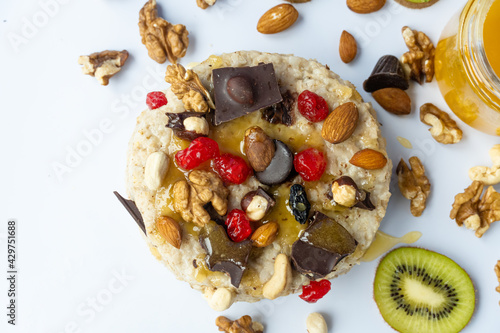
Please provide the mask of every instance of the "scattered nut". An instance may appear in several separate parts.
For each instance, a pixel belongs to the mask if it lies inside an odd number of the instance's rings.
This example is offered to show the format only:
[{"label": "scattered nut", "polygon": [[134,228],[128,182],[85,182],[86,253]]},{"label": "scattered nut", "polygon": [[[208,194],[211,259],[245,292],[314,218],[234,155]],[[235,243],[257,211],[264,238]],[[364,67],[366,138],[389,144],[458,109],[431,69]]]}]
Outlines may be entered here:
[{"label": "scattered nut", "polygon": [[324,139],[330,143],[337,144],[345,141],[351,137],[357,127],[359,115],[357,107],[353,102],[349,102],[340,105],[328,115],[323,124],[321,134]]},{"label": "scattered nut", "polygon": [[167,216],[159,216],[156,221],[156,227],[160,235],[170,244],[179,250],[182,242],[182,230],[178,222],[171,218]]},{"label": "scattered nut", "polygon": [[234,292],[227,288],[222,287],[215,290],[206,288],[204,295],[207,300],[209,305],[213,310],[218,311],[222,311],[226,310],[233,304],[235,297]]},{"label": "scattered nut", "polygon": [[158,152],[151,153],[146,161],[144,175],[144,180],[146,185],[150,190],[154,191],[160,188],[162,184],[164,178],[168,171],[169,165],[169,159],[167,155],[162,152],[158,151]]},{"label": "scattered nut", "polygon": [[205,9],[209,7],[209,6],[213,6],[217,0],[196,0],[197,2],[198,7]]},{"label": "scattered nut", "polygon": [[272,139],[259,127],[255,126],[250,128],[246,130],[245,134],[244,143],[244,150],[249,162],[253,169],[257,172],[262,172],[268,167],[272,160],[275,154],[275,145]]},{"label": "scattered nut", "polygon": [[255,230],[251,237],[252,243],[255,247],[263,248],[268,246],[273,243],[277,236],[279,229],[279,223],[272,221],[261,226]]},{"label": "scattered nut", "polygon": [[341,35],[339,46],[339,52],[341,60],[345,63],[350,63],[356,57],[357,53],[357,44],[355,38],[348,32],[344,30]]},{"label": "scattered nut", "polygon": [[500,260],[498,260],[496,266],[495,264],[494,270],[498,280],[499,284],[499,285],[495,290],[500,293]]},{"label": "scattered nut", "polygon": [[291,281],[292,274],[290,262],[288,258],[285,254],[281,253],[276,257],[274,265],[274,273],[270,280],[265,283],[263,289],[263,296],[268,299],[272,300],[278,297]]},{"label": "scattered nut", "polygon": [[430,40],[429,37],[422,32],[413,30],[407,26],[402,28],[403,38],[409,50],[409,51],[402,55],[401,61],[405,64],[411,65],[411,78],[421,84],[422,82],[422,76],[425,75],[426,82],[431,82],[434,75],[434,63],[435,49],[433,44]]},{"label": "scattered nut", "polygon": [[269,195],[263,188],[259,187],[258,190],[249,192],[242,198],[241,203],[241,207],[245,212],[248,218],[253,221],[258,221],[262,219],[271,209],[276,203],[272,196]]},{"label": "scattered nut", "polygon": [[321,314],[317,313],[312,313],[307,317],[306,324],[306,325],[308,333],[326,333],[328,332],[328,328],[326,322],[324,318]]},{"label": "scattered nut", "polygon": [[386,1],[387,0],[347,0],[347,4],[348,8],[354,12],[361,14],[366,14],[378,11],[379,10],[385,5]]},{"label": "scattered nut", "polygon": [[372,95],[377,102],[383,108],[387,111],[396,115],[407,115],[411,113],[411,100],[407,93],[403,90],[398,88],[385,88],[373,92]]},{"label": "scattered nut", "polygon": [[396,172],[398,176],[398,184],[401,192],[404,197],[411,201],[411,214],[416,217],[421,216],[426,206],[426,201],[430,193],[431,185],[425,174],[425,169],[418,157],[410,157],[409,161],[411,168],[411,170],[402,158],[397,167]]},{"label": "scattered nut", "polygon": [[142,8],[139,15],[139,26],[142,42],[148,50],[149,56],[158,63],[163,63],[168,59],[174,65],[178,59],[184,57],[186,53],[189,44],[188,33],[185,26],[181,24],[173,25],[162,18],[158,18],[156,0],[149,0]]},{"label": "scattered nut", "polygon": [[387,163],[387,159],[381,152],[371,149],[367,148],[357,152],[352,157],[349,162],[354,165],[361,168],[368,170],[374,170],[383,168]]},{"label": "scattered nut", "polygon": [[492,147],[489,152],[490,157],[493,163],[491,168],[484,166],[478,166],[474,167],[469,170],[469,176],[471,180],[476,181],[474,180],[481,181],[485,185],[497,185],[500,181],[500,143]]},{"label": "scattered nut", "polygon": [[121,70],[121,68],[125,63],[128,58],[129,54],[126,50],[120,51],[107,51],[97,52],[87,56],[80,56],[78,60],[78,64],[83,65],[82,70],[83,74],[91,75],[97,78],[98,82],[102,85],[108,85],[109,79]]},{"label": "scattered nut", "polygon": [[186,70],[182,65],[178,64],[176,65],[169,65],[166,72],[165,81],[171,84],[171,89],[178,99],[182,100],[183,103],[186,110],[205,113],[209,111],[209,108],[215,109],[215,106],[208,91],[202,84],[197,74],[191,70]]},{"label": "scattered nut", "polygon": [[262,16],[259,20],[257,25],[257,29],[260,33],[265,34],[272,34],[277,33],[283,31],[287,29],[297,20],[299,13],[292,5],[288,4],[280,4],[270,9],[265,13]]},{"label": "scattered nut", "polygon": [[217,174],[209,171],[197,170],[192,170],[188,176],[189,182],[185,180],[178,181],[173,187],[174,205],[175,209],[182,217],[187,222],[191,222],[201,226],[207,224],[210,220],[210,216],[203,206],[210,202],[218,214],[222,216],[227,213],[227,197],[229,193],[228,189],[224,187],[223,183]]},{"label": "scattered nut", "polygon": [[252,322],[252,317],[246,315],[234,321],[232,321],[227,318],[223,316],[219,316],[216,320],[216,325],[220,331],[228,333],[263,333],[264,327],[260,322]]},{"label": "scattered nut", "polygon": [[429,130],[433,138],[437,141],[444,144],[452,144],[460,142],[462,138],[462,132],[454,120],[445,112],[441,110],[431,103],[428,103],[421,106],[420,111],[420,120],[431,127]]}]

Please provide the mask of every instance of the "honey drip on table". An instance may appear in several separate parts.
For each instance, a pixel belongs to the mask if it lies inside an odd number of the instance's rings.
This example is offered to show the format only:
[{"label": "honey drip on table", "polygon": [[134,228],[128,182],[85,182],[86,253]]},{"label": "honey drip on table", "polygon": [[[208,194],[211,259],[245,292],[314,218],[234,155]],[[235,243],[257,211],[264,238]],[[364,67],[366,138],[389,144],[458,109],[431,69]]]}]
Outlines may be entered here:
[{"label": "honey drip on table", "polygon": [[364,255],[361,259],[361,261],[366,262],[372,261],[388,251],[395,246],[399,244],[410,244],[414,243],[419,240],[423,233],[417,231],[413,231],[408,233],[401,237],[395,237],[387,234],[381,231],[377,231],[375,238],[373,242]]}]

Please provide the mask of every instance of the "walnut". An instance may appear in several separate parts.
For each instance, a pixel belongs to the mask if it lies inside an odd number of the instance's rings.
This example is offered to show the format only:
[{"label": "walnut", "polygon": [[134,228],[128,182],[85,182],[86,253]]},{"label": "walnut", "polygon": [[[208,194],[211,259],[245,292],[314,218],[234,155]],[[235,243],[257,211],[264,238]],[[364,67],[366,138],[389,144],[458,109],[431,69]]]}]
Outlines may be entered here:
[{"label": "walnut", "polygon": [[474,167],[469,170],[469,176],[472,181],[476,180],[481,182],[486,185],[494,185],[500,183],[500,144],[496,144],[490,149],[489,154],[493,164],[491,168],[484,166],[478,166]]},{"label": "walnut", "polygon": [[456,220],[457,225],[461,226],[465,225],[467,229],[475,230],[476,237],[481,238],[493,222],[500,220],[500,193],[496,192],[492,186],[488,187],[482,199],[480,198],[484,188],[484,184],[478,181],[474,181],[469,187],[465,189],[464,193],[457,194],[450,213],[450,218]]},{"label": "walnut", "polygon": [[168,59],[171,63],[175,64],[177,59],[185,56],[189,43],[188,32],[185,26],[181,24],[174,25],[159,17],[157,13],[156,0],[149,0],[140,11],[139,18],[139,24],[140,34],[142,38],[142,42],[148,50],[149,56],[158,63],[164,63]]},{"label": "walnut", "polygon": [[228,333],[263,333],[263,329],[264,329],[262,324],[258,322],[253,322],[251,316],[246,315],[234,321],[232,321],[224,316],[220,316],[216,318],[216,325],[220,331]]},{"label": "walnut", "polygon": [[410,170],[402,158],[396,170],[398,177],[398,182],[400,190],[404,197],[411,200],[411,214],[416,217],[421,216],[426,206],[426,201],[430,193],[431,184],[425,174],[425,169],[418,157],[410,157],[409,161],[411,168]]},{"label": "walnut", "polygon": [[97,52],[87,56],[80,56],[78,60],[78,64],[83,65],[82,70],[83,73],[88,75],[95,76],[101,85],[108,85],[109,79],[121,70],[121,68],[125,63],[128,58],[129,54],[126,50],[121,51],[113,51],[105,50],[107,51]]},{"label": "walnut", "polygon": [[432,127],[429,130],[433,138],[437,141],[444,144],[452,144],[460,142],[462,138],[462,130],[458,126],[456,122],[449,116],[449,114],[441,110],[431,103],[428,103],[421,106],[420,111],[420,120],[425,124],[426,124]]},{"label": "walnut", "polygon": [[209,92],[202,84],[197,74],[191,70],[186,70],[181,64],[168,65],[165,78],[166,82],[170,83],[172,92],[182,101],[186,110],[191,110],[197,112],[208,112],[210,108],[215,109],[215,105],[213,103]]},{"label": "walnut", "polygon": [[205,9],[215,4],[216,0],[196,0],[197,2],[198,7]]},{"label": "walnut", "polygon": [[426,82],[431,82],[434,75],[434,61],[435,49],[433,44],[430,40],[429,37],[422,32],[414,30],[406,26],[402,28],[403,38],[409,50],[402,56],[401,60],[404,64],[408,64],[411,69],[411,78],[421,84],[422,82],[422,75],[425,75]]},{"label": "walnut", "polygon": [[495,290],[500,293],[500,260],[498,260],[496,266],[495,264],[494,270],[498,280],[499,284],[499,285]]},{"label": "walnut", "polygon": [[194,170],[189,173],[188,177],[189,181],[185,180],[178,181],[174,186],[173,190],[174,204],[175,209],[182,217],[187,222],[192,222],[199,226],[203,226],[210,221],[210,214],[202,207],[206,204],[210,202],[218,214],[222,216],[227,213],[227,198],[229,191],[224,186],[220,178],[214,172],[199,170]]}]

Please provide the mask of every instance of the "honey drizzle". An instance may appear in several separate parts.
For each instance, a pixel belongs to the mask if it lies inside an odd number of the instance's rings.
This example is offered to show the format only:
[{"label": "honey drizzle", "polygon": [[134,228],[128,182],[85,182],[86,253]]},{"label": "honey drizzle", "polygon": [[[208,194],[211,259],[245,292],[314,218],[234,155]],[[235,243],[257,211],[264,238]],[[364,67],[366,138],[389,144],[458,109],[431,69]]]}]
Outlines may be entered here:
[{"label": "honey drizzle", "polygon": [[395,246],[399,244],[410,244],[414,243],[419,240],[423,233],[417,231],[413,231],[408,233],[401,237],[395,237],[387,234],[379,230],[376,234],[374,240],[371,245],[361,259],[361,261],[366,262],[372,261],[388,251]]}]

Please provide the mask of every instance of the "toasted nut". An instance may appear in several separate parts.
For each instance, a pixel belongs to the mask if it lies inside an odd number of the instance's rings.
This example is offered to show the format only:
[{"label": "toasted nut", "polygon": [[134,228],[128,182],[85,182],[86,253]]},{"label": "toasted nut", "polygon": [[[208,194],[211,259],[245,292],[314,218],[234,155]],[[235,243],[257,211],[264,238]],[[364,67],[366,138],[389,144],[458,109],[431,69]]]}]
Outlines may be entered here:
[{"label": "toasted nut", "polygon": [[265,215],[267,211],[268,206],[268,202],[264,197],[257,195],[255,195],[250,202],[246,210],[245,211],[247,215],[248,218],[253,221],[258,221],[262,219]]},{"label": "toasted nut", "polygon": [[164,178],[168,171],[169,165],[169,159],[167,155],[159,151],[160,152],[155,152],[149,155],[145,165],[144,178],[145,183],[148,188],[153,191],[161,187]]},{"label": "toasted nut", "polygon": [[396,171],[398,178],[398,186],[403,196],[411,201],[411,214],[416,217],[421,216],[426,206],[426,202],[431,190],[431,185],[425,173],[425,169],[418,157],[412,156],[409,160],[411,170],[402,158],[398,165]]},{"label": "toasted nut", "polygon": [[253,322],[251,316],[246,315],[234,321],[233,321],[223,316],[219,316],[216,320],[216,325],[220,331],[228,333],[263,333],[264,327],[260,322]]},{"label": "toasted nut", "polygon": [[216,0],[196,0],[197,2],[198,7],[205,9],[209,7],[209,6],[213,6],[215,4]]},{"label": "toasted nut", "polygon": [[306,325],[308,333],[326,333],[328,332],[328,328],[326,322],[324,318],[321,314],[317,313],[312,313],[307,317],[306,324]]},{"label": "toasted nut", "polygon": [[423,73],[425,74],[426,82],[431,82],[434,75],[434,65],[435,49],[433,44],[427,35],[420,31],[414,30],[405,25],[402,29],[402,36],[409,50],[401,58],[402,64],[408,64],[410,68],[410,77],[421,85]]},{"label": "toasted nut", "polygon": [[170,244],[179,250],[181,245],[182,239],[182,230],[178,222],[171,218],[167,216],[160,216],[156,221],[156,227],[160,235]]},{"label": "toasted nut", "polygon": [[366,14],[378,11],[379,10],[385,5],[386,1],[387,0],[347,0],[347,5],[349,9],[357,13],[362,14]]},{"label": "toasted nut", "polygon": [[214,291],[213,289],[206,289],[204,295],[207,299],[209,305],[213,310],[218,311],[222,311],[226,310],[233,304],[235,296],[233,292],[229,289],[225,288],[219,288]]},{"label": "toasted nut", "polygon": [[250,128],[246,130],[245,134],[244,145],[244,150],[250,164],[255,171],[258,172],[264,171],[269,165],[275,154],[275,145],[272,139],[259,127],[255,126]]},{"label": "toasted nut", "polygon": [[375,91],[371,94],[377,102],[383,108],[387,111],[396,115],[406,115],[411,113],[411,100],[407,93],[404,90],[396,88],[386,88]]},{"label": "toasted nut", "polygon": [[120,51],[107,51],[98,52],[85,56],[80,56],[78,60],[79,65],[83,65],[82,70],[83,73],[88,75],[95,76],[101,85],[108,85],[109,79],[121,70],[121,68],[125,63],[128,58],[129,54],[126,50]]},{"label": "toasted nut", "polygon": [[353,102],[349,102],[340,105],[334,110],[330,114],[325,120],[323,124],[321,134],[324,139],[330,143],[337,144],[346,141],[354,132],[357,126],[359,115],[357,107]]},{"label": "toasted nut", "polygon": [[204,117],[189,117],[185,119],[183,123],[186,131],[188,131],[203,135],[208,135],[209,131],[209,127],[208,123]]},{"label": "toasted nut", "polygon": [[495,274],[496,274],[499,285],[499,286],[497,286],[495,290],[500,293],[500,264],[500,260],[498,260],[494,268]]},{"label": "toasted nut", "polygon": [[340,178],[333,182],[331,188],[333,200],[338,204],[347,207],[351,207],[355,205],[359,200],[359,191],[356,185],[353,180],[349,177],[343,176],[345,177]]},{"label": "toasted nut", "polygon": [[257,29],[260,33],[267,34],[272,34],[280,32],[290,27],[297,20],[298,16],[298,12],[292,5],[288,4],[281,4],[272,8],[265,13],[263,15],[259,20],[257,27]]},{"label": "toasted nut", "polygon": [[371,149],[367,148],[357,152],[352,157],[349,162],[354,165],[362,168],[368,170],[374,170],[383,168],[387,163],[387,159],[381,152]]},{"label": "toasted nut", "polygon": [[274,273],[270,280],[266,282],[263,288],[263,296],[268,299],[272,300],[278,297],[281,293],[291,281],[292,274],[291,267],[288,257],[282,253],[276,257],[274,267]]},{"label": "toasted nut", "polygon": [[500,143],[492,147],[489,152],[490,157],[493,163],[491,168],[484,166],[478,166],[474,167],[469,170],[469,175],[470,179],[474,181],[476,180],[481,182],[486,185],[495,185],[500,183]]},{"label": "toasted nut", "polygon": [[431,127],[429,130],[433,138],[437,141],[444,144],[452,144],[460,142],[462,138],[462,132],[454,120],[445,112],[441,110],[431,103],[423,104],[420,110],[420,120]]},{"label": "toasted nut", "polygon": [[265,224],[261,226],[252,234],[251,239],[254,246],[262,248],[267,246],[273,243],[277,236],[279,229],[279,224],[273,221]]},{"label": "toasted nut", "polygon": [[345,63],[350,63],[356,57],[357,53],[357,44],[355,38],[348,32],[344,30],[341,35],[339,46],[339,52],[341,60]]}]

